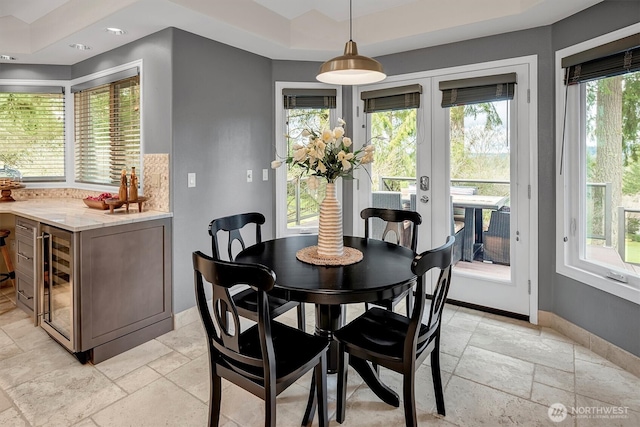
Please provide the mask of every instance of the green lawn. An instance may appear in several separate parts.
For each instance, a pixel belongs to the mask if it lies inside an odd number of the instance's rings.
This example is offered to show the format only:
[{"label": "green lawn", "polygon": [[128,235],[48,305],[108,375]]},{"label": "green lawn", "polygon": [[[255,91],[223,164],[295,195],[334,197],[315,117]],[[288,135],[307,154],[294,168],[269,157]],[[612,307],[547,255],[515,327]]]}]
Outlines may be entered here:
[{"label": "green lawn", "polygon": [[625,255],[626,253],[626,262],[640,264],[640,242],[636,242],[628,240],[626,242]]}]

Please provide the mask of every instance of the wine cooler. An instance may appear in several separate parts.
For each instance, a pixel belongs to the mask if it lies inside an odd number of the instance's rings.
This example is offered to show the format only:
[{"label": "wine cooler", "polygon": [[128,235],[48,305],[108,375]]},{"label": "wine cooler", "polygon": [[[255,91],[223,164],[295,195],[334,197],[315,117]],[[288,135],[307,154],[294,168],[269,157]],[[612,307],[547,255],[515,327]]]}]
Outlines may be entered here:
[{"label": "wine cooler", "polygon": [[75,233],[42,224],[41,229],[42,252],[41,263],[41,284],[39,292],[41,327],[57,341],[63,345],[71,352],[77,352],[78,330],[78,294],[75,279],[77,275],[74,249],[77,247]]}]

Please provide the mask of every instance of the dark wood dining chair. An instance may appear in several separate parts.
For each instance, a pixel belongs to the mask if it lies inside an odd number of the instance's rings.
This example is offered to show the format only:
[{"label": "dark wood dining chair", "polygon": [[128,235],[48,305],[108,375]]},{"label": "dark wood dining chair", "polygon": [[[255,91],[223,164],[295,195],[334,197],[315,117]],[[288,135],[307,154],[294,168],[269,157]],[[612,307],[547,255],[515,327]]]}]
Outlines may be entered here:
[{"label": "dark wood dining chair", "polygon": [[[278,322],[272,322],[269,313],[269,292],[273,289],[276,277],[274,272],[264,266],[256,264],[242,264],[216,260],[200,252],[193,252],[196,302],[207,336],[211,380],[210,391],[209,426],[218,426],[220,414],[222,389],[221,378],[227,379],[265,401],[265,427],[276,427],[276,397],[308,371],[315,368],[314,380],[317,390],[319,426],[328,426],[326,383],[327,340],[301,331]],[[229,288],[239,284],[251,286],[257,297],[257,323],[243,331],[234,301],[229,292]],[[212,303],[208,304],[204,282],[210,283],[212,290]],[[221,320],[230,318],[231,322]]]},{"label": "dark wood dining chair", "polygon": [[[255,227],[255,243],[261,243],[261,227],[265,222],[265,218],[261,213],[254,212],[233,215],[212,220],[209,225],[209,233],[211,237],[213,259],[222,260],[219,246],[219,235],[226,234],[228,261],[235,261],[235,255],[246,247],[241,231],[244,227],[252,225]],[[289,301],[270,295],[269,304],[270,317],[274,318],[296,307],[298,328],[302,331],[306,331],[304,303]],[[237,293],[232,296],[240,316],[257,322],[257,296],[254,290],[247,288]],[[239,244],[240,250],[234,250]]]},{"label": "dark wood dining chair", "polygon": [[[422,222],[421,215],[417,212],[408,210],[379,208],[366,208],[361,211],[360,217],[365,220],[365,238],[376,238],[398,244],[409,248],[415,252],[417,249],[418,227]],[[381,306],[392,311],[401,300],[405,299],[407,314],[411,309],[413,298],[413,291],[410,289],[391,299],[377,301],[370,304]],[[384,227],[380,236],[373,236],[371,223],[376,220],[384,222]],[[365,309],[369,310],[369,303],[365,303]]]},{"label": "dark wood dining chair", "polygon": [[[438,414],[445,415],[445,408],[440,369],[439,352],[442,315],[450,285],[453,247],[455,237],[449,236],[445,244],[438,248],[424,252],[416,256],[412,263],[411,268],[417,278],[415,301],[410,317],[376,307],[369,310],[339,330],[334,335],[339,344],[337,399],[337,422],[342,423],[345,418],[347,372],[347,357],[363,359],[397,372],[403,374],[403,396],[406,426],[417,426],[417,419],[415,403],[415,372],[420,366],[427,355],[431,354],[431,368]],[[428,321],[426,325],[422,323],[426,300],[426,292],[425,273],[434,268],[440,270],[437,285],[430,304]]]}]

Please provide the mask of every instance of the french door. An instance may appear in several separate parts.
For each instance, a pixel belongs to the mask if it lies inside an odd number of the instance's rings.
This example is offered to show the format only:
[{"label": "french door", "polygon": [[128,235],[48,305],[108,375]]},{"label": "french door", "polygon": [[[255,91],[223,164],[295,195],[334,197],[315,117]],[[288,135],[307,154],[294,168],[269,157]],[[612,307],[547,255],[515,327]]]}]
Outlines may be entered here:
[{"label": "french door", "polygon": [[[418,252],[438,246],[451,234],[456,235],[455,263],[449,299],[527,316],[537,322],[537,299],[530,297],[531,281],[536,275],[532,270],[537,242],[531,232],[531,171],[536,159],[531,149],[532,127],[536,124],[529,97],[531,63],[529,62],[516,60],[443,70],[407,79],[388,80],[383,84],[354,89],[355,109],[354,141],[366,141],[376,146],[376,158],[367,173],[359,171],[354,190],[355,197],[353,222],[355,234],[362,235],[364,227],[358,213],[367,206],[396,207],[415,210],[424,218],[419,230]],[[482,79],[506,74],[513,75],[517,83],[511,86],[511,99],[481,102],[462,106],[443,107],[443,92],[441,83],[455,80]],[[366,93],[419,83],[422,92],[419,107],[385,112],[364,113],[362,97],[367,98]]]}]

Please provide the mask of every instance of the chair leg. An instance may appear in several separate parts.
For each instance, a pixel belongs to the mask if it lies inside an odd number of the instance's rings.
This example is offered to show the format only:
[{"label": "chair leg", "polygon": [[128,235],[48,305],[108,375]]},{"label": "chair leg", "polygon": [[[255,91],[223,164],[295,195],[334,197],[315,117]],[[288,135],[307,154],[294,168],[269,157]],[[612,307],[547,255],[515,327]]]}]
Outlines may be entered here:
[{"label": "chair leg", "polygon": [[417,417],[415,401],[415,373],[412,368],[410,371],[404,373],[403,384],[403,397],[405,416],[406,427],[417,427]]},{"label": "chair leg", "polygon": [[301,425],[301,426],[306,427],[311,427],[315,413],[316,408],[317,404],[316,379],[315,372],[311,380],[309,397]]},{"label": "chair leg", "polygon": [[297,317],[298,329],[304,332],[306,332],[305,310],[304,302],[303,304],[302,302],[298,305],[297,310]]},{"label": "chair leg", "polygon": [[440,415],[444,416],[446,415],[442,385],[440,365],[439,356],[439,343],[437,343],[434,349],[431,354],[431,365],[432,377],[434,385],[434,389],[435,397],[436,401],[437,411]]},{"label": "chair leg", "polygon": [[[265,384],[265,427],[276,427],[276,397],[275,384],[271,384],[269,385]],[[272,380],[276,380],[273,377]]]},{"label": "chair leg", "polygon": [[406,296],[406,315],[407,317],[411,317],[411,312],[412,314],[414,296],[413,293],[413,289],[414,288],[410,289]]},{"label": "chair leg", "polygon": [[327,355],[325,351],[315,369],[315,375],[317,387],[318,417],[318,425],[321,427],[327,427],[329,423],[328,420],[327,395]]},{"label": "chair leg", "polygon": [[209,367],[212,371],[211,377],[210,394],[210,409],[208,427],[217,427],[219,424],[219,419],[221,407],[221,377],[216,374],[214,365]]},{"label": "chair leg", "polygon": [[380,376],[380,366],[376,363],[371,361],[372,367],[378,377]]},{"label": "chair leg", "polygon": [[338,349],[337,396],[336,395],[337,402],[336,419],[339,424],[343,423],[345,419],[346,405],[346,396],[348,373],[348,359],[349,355],[344,351],[344,345],[340,343]]}]

